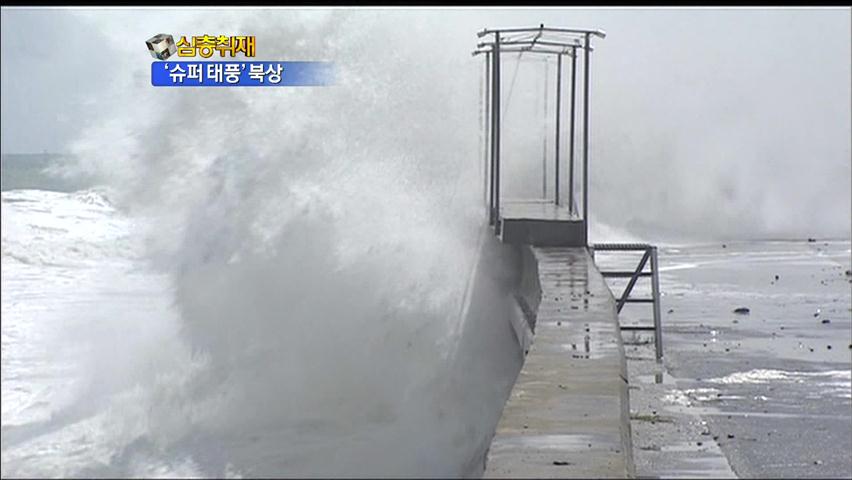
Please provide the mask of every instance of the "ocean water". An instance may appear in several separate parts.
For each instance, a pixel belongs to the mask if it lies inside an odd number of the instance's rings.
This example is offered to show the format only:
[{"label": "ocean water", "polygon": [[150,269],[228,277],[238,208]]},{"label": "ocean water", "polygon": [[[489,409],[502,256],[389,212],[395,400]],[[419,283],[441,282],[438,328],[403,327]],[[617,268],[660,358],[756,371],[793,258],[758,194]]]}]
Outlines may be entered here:
[{"label": "ocean water", "polygon": [[[409,275],[410,281],[399,288],[383,283],[394,271],[345,255],[333,256],[334,246],[301,260],[289,259],[295,270],[280,267],[239,269],[241,262],[232,258],[214,280],[252,283],[238,292],[193,282],[195,298],[182,297],[180,282],[200,266],[187,267],[180,273],[158,267],[148,254],[150,220],[121,210],[108,187],[88,187],[79,181],[60,191],[15,187],[2,191],[2,472],[4,477],[175,476],[302,476],[475,475],[522,359],[507,315],[519,314],[510,293],[512,278],[505,251],[488,235],[477,235],[469,260],[445,289],[430,283],[430,271]],[[42,165],[34,161],[24,183],[50,183]],[[385,261],[379,244],[366,257]],[[226,310],[218,318],[209,305]],[[304,246],[293,255],[309,253]]]},{"label": "ocean water", "polygon": [[[130,372],[152,375],[166,359],[177,333],[167,293],[168,279],[140,268],[139,246],[130,235],[130,223],[113,209],[103,192],[92,190],[65,193],[39,190],[2,191],[2,350],[2,422],[3,444],[2,468],[4,476],[58,476],[74,474],[78,469],[96,464],[94,458],[105,453],[103,441],[115,430],[103,423],[108,419],[107,392],[128,391],[138,377]],[[163,357],[140,356],[140,350],[158,345]]]}]

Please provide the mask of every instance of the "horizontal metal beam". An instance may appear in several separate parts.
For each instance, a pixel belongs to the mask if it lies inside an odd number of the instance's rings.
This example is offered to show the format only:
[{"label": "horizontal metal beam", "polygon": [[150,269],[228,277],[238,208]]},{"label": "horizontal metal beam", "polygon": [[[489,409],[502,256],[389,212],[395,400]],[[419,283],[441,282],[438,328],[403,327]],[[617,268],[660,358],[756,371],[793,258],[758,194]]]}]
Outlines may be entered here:
[{"label": "horizontal metal beam", "polygon": [[654,331],[657,329],[653,326],[647,326],[631,325],[627,325],[625,326],[620,326],[621,331],[622,330],[635,331]]},{"label": "horizontal metal beam", "polygon": [[608,251],[645,251],[650,249],[652,245],[635,243],[636,244],[624,243],[608,243],[606,244],[594,244],[590,247],[595,250]]},{"label": "horizontal metal beam", "polygon": [[531,32],[543,31],[584,35],[588,33],[602,38],[606,38],[606,33],[602,30],[597,29],[595,30],[545,27],[527,27],[523,28],[485,29],[476,34],[480,38],[486,35],[494,33],[508,33]]},{"label": "horizontal metal beam", "polygon": [[[565,43],[535,40],[524,40],[501,42],[501,51],[503,50],[502,45],[527,45],[531,47],[543,46],[554,47],[559,47],[563,49],[571,49],[572,53],[578,49],[585,49],[585,46],[581,44],[571,43]],[[477,44],[477,48],[482,48],[488,46],[493,47],[494,42],[481,42]],[[595,47],[589,46],[589,51],[593,52]]]},{"label": "horizontal metal beam", "polygon": [[654,303],[654,299],[652,298],[628,298],[624,300],[627,303]]},{"label": "horizontal metal beam", "polygon": [[[571,57],[575,56],[570,52],[564,51],[542,50],[538,49],[534,49],[527,47],[516,47],[502,48],[501,46],[500,51],[502,53],[509,52],[532,53],[536,54],[555,55],[563,55]],[[487,49],[489,50],[476,50],[471,53],[474,56],[485,53],[489,53],[493,50]]]},{"label": "horizontal metal beam", "polygon": [[648,277],[652,276],[652,272],[641,272],[637,274],[632,271],[601,271],[602,277],[627,278],[632,278],[633,276],[644,277]]},{"label": "horizontal metal beam", "polygon": [[[534,45],[555,46],[567,48],[583,48],[583,46],[577,42],[571,43],[553,42],[555,41],[531,39],[529,40],[501,41],[501,45]],[[484,46],[488,46],[493,45],[493,42],[481,42],[476,45],[480,48]]]}]

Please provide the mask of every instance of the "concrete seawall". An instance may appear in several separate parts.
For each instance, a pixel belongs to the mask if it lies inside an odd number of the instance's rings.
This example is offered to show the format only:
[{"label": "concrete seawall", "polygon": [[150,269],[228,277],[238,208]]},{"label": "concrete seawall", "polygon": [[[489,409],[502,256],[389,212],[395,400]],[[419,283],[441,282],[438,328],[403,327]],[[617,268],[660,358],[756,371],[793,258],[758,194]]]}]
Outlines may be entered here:
[{"label": "concrete seawall", "polygon": [[626,366],[614,298],[585,248],[537,248],[521,247],[523,270],[518,299],[527,316],[528,325],[512,325],[527,356],[506,404],[486,457],[484,477],[562,477],[634,477],[634,468],[632,458]]}]

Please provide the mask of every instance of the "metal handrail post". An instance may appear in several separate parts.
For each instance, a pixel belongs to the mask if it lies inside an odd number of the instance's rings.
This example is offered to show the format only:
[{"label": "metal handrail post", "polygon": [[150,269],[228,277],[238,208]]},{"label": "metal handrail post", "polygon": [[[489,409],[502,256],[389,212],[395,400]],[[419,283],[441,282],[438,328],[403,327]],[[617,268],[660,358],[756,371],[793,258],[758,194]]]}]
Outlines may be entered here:
[{"label": "metal handrail post", "polygon": [[652,282],[653,312],[655,340],[655,350],[657,362],[661,360],[663,356],[661,318],[660,298],[657,247],[655,246],[650,247]]}]

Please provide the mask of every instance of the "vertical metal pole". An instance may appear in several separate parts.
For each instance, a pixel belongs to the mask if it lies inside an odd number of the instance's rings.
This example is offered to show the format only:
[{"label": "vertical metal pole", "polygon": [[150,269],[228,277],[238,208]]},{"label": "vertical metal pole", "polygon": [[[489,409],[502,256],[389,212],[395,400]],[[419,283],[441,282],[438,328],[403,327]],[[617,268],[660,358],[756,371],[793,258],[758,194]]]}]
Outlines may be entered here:
[{"label": "vertical metal pole", "polygon": [[544,85],[543,108],[543,146],[542,169],[542,199],[546,201],[547,195],[547,168],[546,163],[547,141],[546,132],[548,89],[548,81],[549,65],[545,56],[544,63],[545,68],[544,75]]},{"label": "vertical metal pole", "polygon": [[589,188],[588,175],[589,133],[589,115],[590,71],[590,33],[585,33],[584,70],[584,87],[583,124],[584,146],[583,157],[583,214],[584,236],[584,244],[588,245],[588,232],[589,228],[588,205],[588,193]]},{"label": "vertical metal pole", "polygon": [[493,103],[492,107],[494,110],[494,158],[494,193],[495,225],[499,222],[500,204],[500,122],[500,97],[501,93],[500,82],[500,59],[500,31],[495,32],[493,67],[494,82]]},{"label": "vertical metal pole", "polygon": [[657,246],[650,247],[651,253],[652,287],[654,327],[655,339],[655,350],[657,362],[661,360],[663,356],[662,340],[660,295],[658,269],[658,265]]},{"label": "vertical metal pole", "polygon": [[488,189],[487,185],[488,155],[486,145],[488,141],[487,126],[487,98],[486,87],[488,71],[487,66],[483,62],[483,70],[480,76],[479,91],[479,117],[480,139],[479,149],[481,163],[479,172],[483,182],[483,189],[482,193],[483,207],[487,204]]},{"label": "vertical metal pole", "polygon": [[560,186],[559,182],[560,178],[560,160],[559,156],[560,152],[560,127],[561,105],[561,85],[562,63],[562,53],[557,56],[557,74],[556,97],[556,119],[555,142],[555,204],[558,206],[560,202]]},{"label": "vertical metal pole", "polygon": [[492,55],[489,51],[486,55],[486,75],[488,75],[487,89],[488,93],[486,96],[490,115],[489,118],[489,141],[490,153],[489,157],[490,163],[488,170],[489,212],[489,225],[494,225],[494,183],[493,179],[494,171],[494,117],[493,98],[488,98],[488,94],[493,96],[493,80],[494,78],[491,66],[492,60]]},{"label": "vertical metal pole", "polygon": [[569,153],[569,211],[572,215],[575,209],[574,200],[574,149],[575,139],[576,97],[576,47],[572,47],[571,70],[570,114]]},{"label": "vertical metal pole", "polygon": [[491,161],[490,184],[491,198],[490,202],[491,208],[490,216],[491,220],[491,225],[496,225],[496,200],[495,189],[496,181],[495,177],[496,173],[496,133],[496,122],[497,108],[494,101],[494,95],[496,82],[495,67],[495,57],[493,51],[489,55],[491,63],[491,97],[490,101],[491,115]]}]

